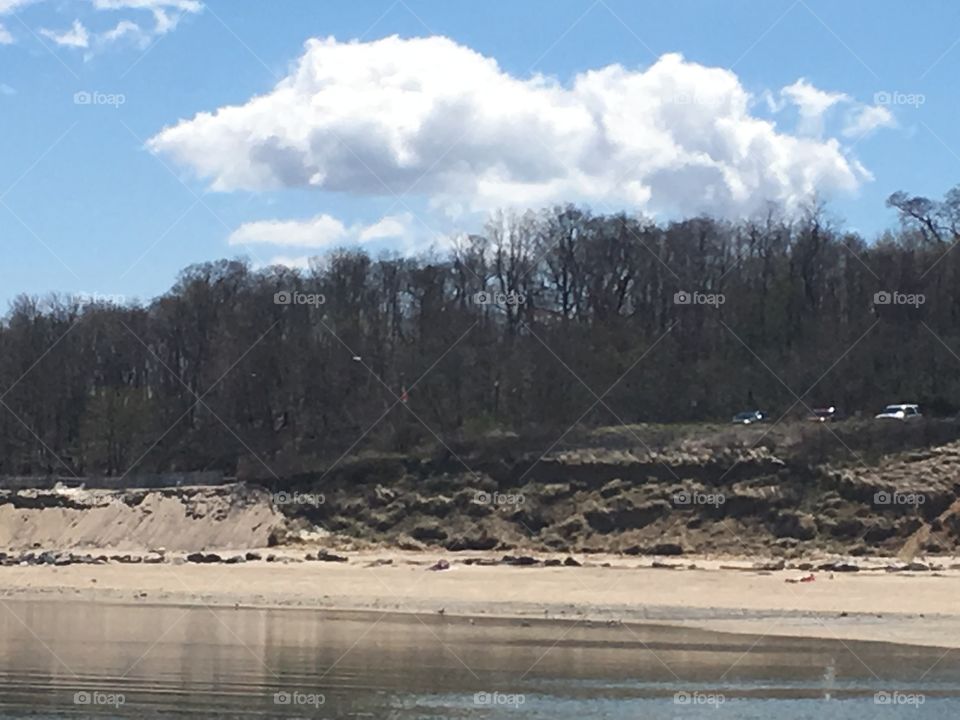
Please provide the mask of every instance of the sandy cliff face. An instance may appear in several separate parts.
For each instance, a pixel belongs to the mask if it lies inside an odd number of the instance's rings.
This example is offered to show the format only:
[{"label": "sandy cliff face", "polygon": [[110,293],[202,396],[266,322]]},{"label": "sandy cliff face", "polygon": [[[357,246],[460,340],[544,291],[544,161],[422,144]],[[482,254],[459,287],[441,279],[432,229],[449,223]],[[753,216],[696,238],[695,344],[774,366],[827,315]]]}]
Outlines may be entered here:
[{"label": "sandy cliff face", "polygon": [[214,487],[186,487],[157,490],[132,490],[115,491],[75,489],[0,491],[0,547],[18,549],[34,547],[53,548],[85,548],[137,550],[161,547],[171,550],[188,550],[257,547],[266,546],[271,533],[284,524],[284,517],[274,509],[266,490],[240,485]]}]

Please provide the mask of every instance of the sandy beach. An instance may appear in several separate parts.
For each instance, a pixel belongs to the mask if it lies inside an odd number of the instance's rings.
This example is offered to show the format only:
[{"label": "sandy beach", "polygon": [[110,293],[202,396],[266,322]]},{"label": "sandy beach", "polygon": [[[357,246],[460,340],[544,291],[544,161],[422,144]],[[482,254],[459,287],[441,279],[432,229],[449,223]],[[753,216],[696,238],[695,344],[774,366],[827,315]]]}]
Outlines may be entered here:
[{"label": "sandy beach", "polygon": [[[652,566],[651,559],[589,556],[582,567],[519,567],[465,564],[466,556],[387,551],[350,552],[348,562],[297,562],[303,554],[285,553],[286,562],[254,561],[236,565],[183,563],[180,559],[161,564],[2,567],[0,599],[18,599],[234,607],[272,607],[445,615],[450,618],[499,617],[522,621],[571,620],[584,624],[653,623],[741,633],[892,642],[940,647],[960,647],[960,569],[951,569],[950,558],[941,559],[942,571],[889,574],[878,560],[856,573],[788,570],[750,571],[752,561],[685,558],[672,569]],[[431,572],[428,568],[442,557],[449,560],[450,569]],[[812,574],[813,582],[793,582]]]}]

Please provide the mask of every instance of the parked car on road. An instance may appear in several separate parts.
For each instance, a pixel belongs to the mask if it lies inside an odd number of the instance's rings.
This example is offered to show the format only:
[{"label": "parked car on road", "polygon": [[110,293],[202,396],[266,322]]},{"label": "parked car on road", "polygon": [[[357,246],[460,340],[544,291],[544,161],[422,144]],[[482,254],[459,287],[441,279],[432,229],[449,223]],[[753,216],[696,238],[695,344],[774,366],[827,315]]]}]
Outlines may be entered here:
[{"label": "parked car on road", "polygon": [[758,410],[753,410],[739,413],[733,417],[732,422],[736,424],[748,425],[764,421],[768,415]]},{"label": "parked car on road", "polygon": [[876,419],[890,419],[903,421],[922,417],[919,406],[915,404],[893,404],[885,407],[883,411],[875,416]]}]

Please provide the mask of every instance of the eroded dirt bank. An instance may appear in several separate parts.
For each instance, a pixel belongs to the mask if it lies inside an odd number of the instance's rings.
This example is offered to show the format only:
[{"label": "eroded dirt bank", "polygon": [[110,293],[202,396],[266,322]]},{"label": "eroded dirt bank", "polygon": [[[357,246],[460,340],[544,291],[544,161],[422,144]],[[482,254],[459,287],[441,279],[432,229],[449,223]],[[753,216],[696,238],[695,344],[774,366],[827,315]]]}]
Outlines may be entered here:
[{"label": "eroded dirt bank", "polygon": [[503,446],[423,457],[397,456],[351,459],[327,470],[222,486],[113,491],[67,488],[48,490],[0,490],[0,549],[79,548],[203,550],[238,549],[321,541],[326,547],[375,546],[456,551],[518,550],[639,555],[728,554],[800,559],[813,551],[855,556],[900,555],[908,560],[925,554],[952,555],[960,542],[960,441],[883,456],[876,462],[814,462],[791,447],[710,447],[686,443],[656,451],[606,446],[562,450],[544,455]]},{"label": "eroded dirt bank", "polygon": [[396,459],[357,461],[318,480],[309,476],[296,477],[285,487],[290,501],[281,507],[296,526],[319,526],[345,536],[413,548],[439,546],[449,550],[484,550],[523,547],[553,551],[672,555],[685,553],[778,554],[796,558],[813,549],[848,555],[953,553],[960,542],[960,473],[960,442],[891,456],[875,464],[813,465],[760,448],[639,453],[625,450],[594,449],[512,459],[455,458],[417,463]]}]

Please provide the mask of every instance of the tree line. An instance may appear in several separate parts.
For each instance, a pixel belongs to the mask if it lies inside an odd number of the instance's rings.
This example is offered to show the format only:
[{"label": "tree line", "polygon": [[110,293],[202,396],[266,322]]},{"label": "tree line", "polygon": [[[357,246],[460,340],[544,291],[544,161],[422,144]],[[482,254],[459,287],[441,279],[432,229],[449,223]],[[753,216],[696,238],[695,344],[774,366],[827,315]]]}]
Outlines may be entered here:
[{"label": "tree line", "polygon": [[738,223],[703,217],[666,222],[622,214],[602,215],[568,205],[538,212],[494,214],[483,232],[456,238],[447,250],[414,257],[380,256],[345,248],[314,259],[308,271],[279,267],[254,269],[246,261],[224,260],[188,267],[168,292],[146,304],[124,304],[97,297],[18,297],[0,324],[0,474],[100,474],[221,469],[231,473],[247,462],[262,474],[296,466],[303,457],[329,463],[344,455],[371,450],[403,452],[425,443],[444,444],[494,431],[561,435],[567,428],[626,423],[726,420],[737,411],[756,408],[791,417],[823,404],[872,414],[889,402],[920,402],[929,413],[951,414],[960,409],[960,255],[960,188],[938,201],[896,193],[889,200],[901,223],[870,243],[818,206],[791,217],[774,208]]}]

